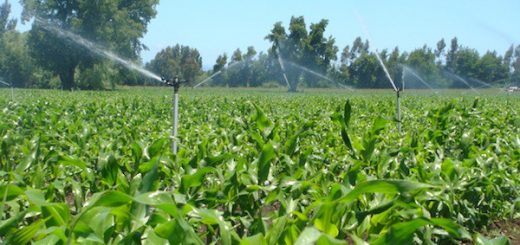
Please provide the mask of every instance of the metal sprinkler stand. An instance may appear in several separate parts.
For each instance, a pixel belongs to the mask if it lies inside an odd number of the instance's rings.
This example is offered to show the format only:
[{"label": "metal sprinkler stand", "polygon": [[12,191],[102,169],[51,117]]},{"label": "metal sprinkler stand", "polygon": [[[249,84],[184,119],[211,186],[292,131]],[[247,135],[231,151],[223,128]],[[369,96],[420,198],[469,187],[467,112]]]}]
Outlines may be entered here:
[{"label": "metal sprinkler stand", "polygon": [[173,103],[173,119],[172,140],[172,152],[175,156],[177,153],[177,137],[178,131],[177,133],[178,117],[178,104],[179,96],[178,92],[179,92],[181,84],[186,83],[188,82],[185,80],[181,80],[176,76],[175,78],[171,79],[161,78],[164,83],[169,86],[173,87],[174,91],[173,98],[172,104]]}]

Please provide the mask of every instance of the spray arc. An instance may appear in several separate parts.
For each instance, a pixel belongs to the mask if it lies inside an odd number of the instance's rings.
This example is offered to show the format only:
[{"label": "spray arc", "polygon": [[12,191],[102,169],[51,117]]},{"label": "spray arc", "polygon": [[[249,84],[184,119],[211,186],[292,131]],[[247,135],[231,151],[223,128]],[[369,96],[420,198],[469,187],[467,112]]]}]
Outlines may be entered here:
[{"label": "spray arc", "polygon": [[[400,93],[404,90],[402,89],[397,87],[382,59],[379,54],[377,50],[376,49],[375,55],[387,78],[392,86],[392,87],[396,94],[396,117],[398,132],[401,133],[401,120],[400,99],[401,95]],[[368,29],[363,19],[356,10],[355,14],[357,17],[359,22],[362,27],[365,34],[371,43],[372,43],[370,33],[369,35]],[[404,89],[404,84],[403,87]]]}]

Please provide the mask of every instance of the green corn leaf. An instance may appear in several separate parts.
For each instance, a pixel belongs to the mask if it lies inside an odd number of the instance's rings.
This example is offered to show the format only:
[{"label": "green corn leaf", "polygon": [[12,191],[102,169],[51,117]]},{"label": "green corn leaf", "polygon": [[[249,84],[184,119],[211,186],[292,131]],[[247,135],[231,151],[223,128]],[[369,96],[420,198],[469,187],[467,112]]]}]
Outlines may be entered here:
[{"label": "green corn leaf", "polygon": [[369,181],[358,184],[357,186],[346,195],[337,201],[344,202],[350,202],[356,199],[361,195],[367,193],[385,193],[390,194],[403,193],[407,193],[423,189],[429,188],[433,188],[433,186],[421,183],[414,182],[401,180],[372,180],[374,181]]},{"label": "green corn leaf", "polygon": [[37,206],[43,206],[48,204],[48,203],[45,199],[44,193],[40,190],[33,189],[29,189],[25,191],[25,194],[30,203]]},{"label": "green corn leaf", "polygon": [[272,123],[262,110],[261,111],[260,107],[255,104],[254,105],[256,112],[253,116],[253,120],[255,123],[258,129],[263,132],[266,129],[272,126]]},{"label": "green corn leaf", "polygon": [[197,187],[201,186],[204,180],[205,176],[209,173],[217,171],[213,168],[209,167],[203,167],[205,168],[198,169],[195,173],[190,175],[186,175],[182,177],[181,186],[181,190],[186,191],[189,189],[187,188]]},{"label": "green corn leaf", "polygon": [[352,107],[350,101],[351,100],[347,100],[345,104],[344,109],[343,121],[346,128],[350,128],[350,123],[352,111]]},{"label": "green corn leaf", "polygon": [[44,217],[46,221],[45,223],[47,227],[58,226],[63,226],[67,225],[71,217],[69,209],[67,205],[65,204],[52,204],[50,205],[46,205],[41,207],[42,212],[42,216]]},{"label": "green corn leaf", "polygon": [[273,144],[268,143],[266,144],[265,144],[258,160],[258,178],[259,184],[263,184],[268,178],[269,173],[271,166],[272,161],[274,160],[276,156],[275,151],[272,145]]},{"label": "green corn leaf", "polygon": [[101,207],[117,207],[128,204],[132,201],[132,197],[124,193],[117,191],[105,191],[107,192],[96,193],[92,198],[87,205],[88,208]]},{"label": "green corn leaf", "polygon": [[159,176],[158,169],[159,160],[158,158],[154,158],[154,164],[151,170],[148,171],[144,176],[139,189],[139,192],[142,193],[153,191],[156,189],[155,184],[155,183],[159,181],[158,176]]},{"label": "green corn leaf", "polygon": [[44,221],[42,220],[38,220],[28,226],[22,228],[16,231],[10,235],[7,241],[8,244],[28,244],[34,237],[38,231],[44,223]]},{"label": "green corn leaf", "polygon": [[156,234],[160,237],[168,240],[172,244],[178,244],[203,245],[204,243],[199,237],[193,230],[188,223],[180,219],[175,219],[163,224],[158,226],[154,229]]},{"label": "green corn leaf", "polygon": [[445,219],[436,219],[418,218],[416,219],[395,224],[391,226],[389,231],[383,236],[376,240],[373,244],[411,244],[413,240],[415,232],[420,228],[426,225],[434,225],[442,228],[455,238],[460,239],[469,239],[470,237],[466,231],[463,228],[449,220]]},{"label": "green corn leaf", "polygon": [[87,168],[87,164],[83,161],[79,159],[74,159],[70,157],[66,156],[59,156],[58,163],[59,164],[65,166],[72,166],[77,167],[83,170],[86,170]]},{"label": "green corn leaf", "polygon": [[8,234],[8,231],[16,229],[19,222],[23,220],[23,219],[27,213],[27,211],[20,211],[22,212],[18,212],[17,214],[6,220],[0,221],[0,236],[3,236],[4,234]]},{"label": "green corn leaf", "polygon": [[138,195],[133,198],[134,201],[142,204],[155,206],[165,204],[170,204],[174,203],[174,201],[171,196],[171,193],[167,192],[157,191],[153,192],[149,192],[141,194]]},{"label": "green corn leaf", "polygon": [[343,240],[336,239],[328,235],[323,235],[316,241],[316,245],[345,245],[349,244],[345,241]]},{"label": "green corn leaf", "polygon": [[309,227],[307,228],[305,228],[302,233],[298,236],[298,238],[295,243],[295,245],[302,245],[313,244],[321,237],[322,233],[315,228]]},{"label": "green corn leaf", "polygon": [[336,225],[320,219],[316,219],[314,222],[314,226],[319,230],[333,237],[334,237],[338,236],[339,232],[339,231]]},{"label": "green corn leaf", "polygon": [[341,136],[344,143],[347,147],[349,149],[352,151],[354,151],[354,149],[351,142],[350,138],[346,130],[346,128],[342,128],[341,131]]},{"label": "green corn leaf", "polygon": [[259,233],[261,234],[256,234],[256,235],[245,238],[240,241],[240,245],[263,245],[267,244],[264,238],[263,234]]},{"label": "green corn leaf", "polygon": [[9,184],[7,185],[0,186],[0,197],[2,201],[10,201],[18,197],[23,194],[24,194],[24,191],[19,187],[15,185]]},{"label": "green corn leaf", "polygon": [[202,209],[196,209],[193,211],[195,215],[200,217],[201,219],[201,223],[209,225],[217,225],[219,226],[220,234],[222,240],[222,244],[227,245],[231,245],[232,243],[232,228],[224,221],[223,217],[214,210]]},{"label": "green corn leaf", "polygon": [[147,149],[147,150],[149,158],[153,158],[160,155],[168,144],[168,140],[166,139],[160,139],[156,141]]}]

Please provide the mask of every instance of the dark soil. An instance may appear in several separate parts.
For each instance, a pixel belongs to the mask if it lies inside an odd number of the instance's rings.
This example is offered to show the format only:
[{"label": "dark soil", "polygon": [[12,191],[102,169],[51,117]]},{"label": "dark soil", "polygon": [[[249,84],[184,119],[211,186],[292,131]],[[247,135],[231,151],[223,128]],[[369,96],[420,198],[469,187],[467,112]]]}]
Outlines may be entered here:
[{"label": "dark soil", "polygon": [[494,223],[488,228],[488,232],[485,233],[485,235],[491,238],[491,237],[502,236],[506,236],[510,241],[512,245],[520,245],[520,219],[515,219],[517,220],[507,221],[499,221]]}]

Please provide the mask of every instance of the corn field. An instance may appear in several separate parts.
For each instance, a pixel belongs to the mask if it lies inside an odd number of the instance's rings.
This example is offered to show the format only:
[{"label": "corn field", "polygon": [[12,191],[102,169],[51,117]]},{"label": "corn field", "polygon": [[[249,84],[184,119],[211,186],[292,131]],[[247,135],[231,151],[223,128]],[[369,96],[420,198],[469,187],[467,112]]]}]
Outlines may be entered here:
[{"label": "corn field", "polygon": [[390,91],[366,92],[340,92],[324,91],[289,94],[276,91],[181,90],[178,155],[171,153],[171,91],[167,89],[129,89],[118,91],[96,92],[71,92],[18,89],[12,102],[9,90],[0,90],[0,242],[8,244],[374,244],[509,244],[506,236],[489,237],[482,232],[494,221],[520,219],[520,96],[502,93],[467,94],[461,97],[457,91],[442,94],[406,93],[402,97],[403,133],[396,130],[394,96]]}]

